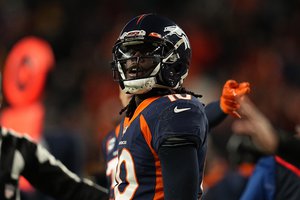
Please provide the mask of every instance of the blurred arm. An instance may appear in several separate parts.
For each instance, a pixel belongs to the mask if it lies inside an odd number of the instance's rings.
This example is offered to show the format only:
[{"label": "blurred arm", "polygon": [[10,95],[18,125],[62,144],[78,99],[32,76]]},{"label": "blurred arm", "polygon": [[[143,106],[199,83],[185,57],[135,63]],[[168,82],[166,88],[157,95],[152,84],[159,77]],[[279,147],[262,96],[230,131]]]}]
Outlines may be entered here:
[{"label": "blurred arm", "polygon": [[266,153],[271,154],[275,153],[278,145],[278,139],[276,131],[268,119],[258,109],[251,101],[248,97],[244,97],[244,98],[240,100],[240,107],[239,112],[243,115],[243,120],[238,121],[233,124],[233,130],[237,133],[250,135],[253,140],[256,144],[259,147]]},{"label": "blurred arm", "polygon": [[239,102],[241,106],[239,111],[243,115],[244,119],[239,121],[237,121],[233,124],[233,128],[234,132],[241,134],[246,134],[251,136],[253,140],[262,151],[268,154],[274,154],[278,155],[288,162],[297,166],[300,166],[300,139],[285,132],[278,131],[273,127],[271,123],[263,113],[259,111],[257,107],[252,103],[250,99],[246,97]]},{"label": "blurred arm", "polygon": [[22,138],[23,149],[26,149],[26,151],[23,155],[25,162],[25,166],[24,170],[22,174],[35,188],[46,194],[59,199],[65,200],[69,199],[78,200],[98,200],[107,196],[107,189],[104,188],[95,184],[89,180],[80,178],[75,174],[68,170],[64,165],[48,152],[45,148],[40,145],[30,141],[25,138]]}]

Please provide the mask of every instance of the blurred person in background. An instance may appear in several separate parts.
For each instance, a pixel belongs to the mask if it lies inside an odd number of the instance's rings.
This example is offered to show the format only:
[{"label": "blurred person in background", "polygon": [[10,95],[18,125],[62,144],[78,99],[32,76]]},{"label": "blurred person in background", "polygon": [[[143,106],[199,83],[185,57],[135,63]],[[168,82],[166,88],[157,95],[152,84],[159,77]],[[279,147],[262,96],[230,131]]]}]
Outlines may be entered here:
[{"label": "blurred person in background", "polygon": [[[47,41],[41,38],[34,36],[27,36],[19,40],[12,48],[5,62],[3,76],[4,99],[6,104],[2,109],[0,117],[0,121],[2,126],[12,129],[20,134],[28,134],[32,140],[44,145],[54,156],[65,164],[73,172],[80,176],[82,162],[80,150],[80,143],[76,139],[75,135],[66,129],[54,130],[45,130],[44,126],[45,116],[45,109],[43,103],[44,87],[50,72],[54,66],[55,62],[54,56],[51,47]],[[20,186],[22,199],[39,199],[49,199],[45,195],[33,189],[30,184],[22,176],[20,179]]]},{"label": "blurred person in background", "polygon": [[[21,195],[19,189],[19,182],[20,176],[24,176],[36,189],[52,197],[62,199],[69,200],[73,199],[84,200],[82,199],[90,200],[94,199],[95,200],[104,199],[107,193],[106,189],[93,183],[89,180],[80,178],[75,174],[67,169],[64,165],[51,154],[40,144],[35,142],[30,136],[23,133],[19,133],[11,129],[1,126],[0,131],[0,200],[21,200]],[[2,83],[2,77],[0,73],[0,83]],[[0,95],[2,92],[2,84],[0,87]]]},{"label": "blurred person in background", "polygon": [[20,176],[24,176],[29,182],[35,188],[41,192],[55,198],[63,200],[72,200],[76,199],[81,200],[95,200],[106,199],[107,194],[107,190],[104,188],[95,184],[87,179],[82,179],[72,172],[67,169],[64,165],[45,149],[42,145],[35,142],[27,135],[21,134],[1,126],[0,135],[0,145],[1,149],[0,160],[1,165],[0,168],[0,198],[4,200],[22,200],[19,188],[19,180]]},{"label": "blurred person in background", "polygon": [[[49,73],[53,68],[55,63],[54,55],[50,46],[46,41],[40,38],[32,36],[27,36],[15,43],[8,55],[5,62],[3,70],[3,87],[4,105],[1,110],[0,121],[1,125],[5,127],[9,127],[21,133],[27,133],[34,141],[38,141],[44,143],[43,131],[44,127],[45,109],[43,103],[43,95],[47,77]],[[20,179],[20,187],[23,195],[33,198],[36,193],[29,183],[22,176]]]},{"label": "blurred person in background", "polygon": [[241,195],[244,191],[248,181],[252,174],[254,169],[257,162],[261,157],[266,155],[261,152],[251,140],[249,136],[242,136],[233,134],[229,139],[227,144],[226,149],[228,153],[228,160],[227,160],[215,150],[213,142],[209,147],[206,165],[206,169],[204,183],[204,188],[206,188],[204,199],[207,200],[240,200]]},{"label": "blurred person in background", "polygon": [[296,165],[300,165],[300,160],[298,156],[296,156],[300,153],[299,146],[299,125],[295,126],[294,133],[289,133],[285,131],[281,130],[277,130],[272,124],[268,118],[258,109],[250,99],[246,97],[246,98],[240,101],[241,106],[239,110],[244,116],[243,120],[237,121],[233,124],[233,129],[236,133],[249,135],[260,149],[263,152],[267,154],[279,155],[290,162]]},{"label": "blurred person in background", "polygon": [[233,129],[236,134],[244,134],[249,135],[260,150],[265,153],[273,156],[264,157],[259,160],[257,164],[254,172],[249,181],[245,190],[240,200],[263,200],[284,199],[295,200],[300,198],[300,161],[299,157],[300,149],[300,141],[299,137],[300,133],[297,125],[295,133],[291,134],[285,131],[282,131],[275,128],[267,117],[259,110],[249,98],[246,97],[239,102],[241,106],[239,111],[244,118],[240,121],[236,121],[233,125]]}]

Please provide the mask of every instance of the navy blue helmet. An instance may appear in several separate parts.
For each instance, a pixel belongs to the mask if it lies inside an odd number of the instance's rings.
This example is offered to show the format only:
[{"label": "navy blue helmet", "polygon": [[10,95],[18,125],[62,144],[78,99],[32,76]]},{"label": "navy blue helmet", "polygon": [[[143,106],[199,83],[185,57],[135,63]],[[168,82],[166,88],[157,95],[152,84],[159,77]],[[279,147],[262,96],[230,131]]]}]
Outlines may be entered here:
[{"label": "navy blue helmet", "polygon": [[114,79],[119,82],[121,87],[124,92],[134,94],[142,94],[147,92],[154,88],[168,88],[175,89],[181,86],[185,77],[187,76],[191,57],[191,48],[188,38],[182,29],[172,21],[164,17],[154,14],[144,14],[134,18],[127,23],[121,32],[113,48],[113,58],[112,67]]}]

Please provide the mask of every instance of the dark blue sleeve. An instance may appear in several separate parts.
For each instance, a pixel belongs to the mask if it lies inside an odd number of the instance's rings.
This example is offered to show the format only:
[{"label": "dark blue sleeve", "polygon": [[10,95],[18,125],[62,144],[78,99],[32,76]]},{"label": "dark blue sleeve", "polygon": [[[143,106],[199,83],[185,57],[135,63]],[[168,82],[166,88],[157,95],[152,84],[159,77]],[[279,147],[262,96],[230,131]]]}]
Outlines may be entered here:
[{"label": "dark blue sleeve", "polygon": [[159,158],[161,163],[163,179],[164,187],[164,200],[178,200],[185,199],[196,200],[198,195],[199,185],[199,175],[197,157],[197,151],[196,147],[192,145],[178,146],[176,148],[163,145],[160,149],[158,153]]},{"label": "dark blue sleeve", "polygon": [[208,120],[209,125],[209,129],[210,129],[218,125],[219,124],[226,118],[227,114],[226,114],[221,110],[220,105],[220,101],[210,102],[205,108],[205,112]]},{"label": "dark blue sleeve", "polygon": [[[193,140],[198,144],[196,145],[201,145],[205,141],[208,129],[208,125],[206,116],[204,110],[203,106],[200,104],[190,103],[190,101],[183,101],[181,102],[177,102],[169,106],[169,107],[162,111],[158,118],[156,127],[154,132],[153,139],[153,144],[154,148],[157,152],[161,144],[167,139],[171,137],[182,138],[188,138]],[[179,110],[181,112],[176,112]]]},{"label": "dark blue sleeve", "polygon": [[250,178],[248,182],[245,190],[240,200],[273,200],[274,198],[276,186],[275,181],[275,162],[274,157],[264,157],[259,160],[255,168],[254,172]]}]

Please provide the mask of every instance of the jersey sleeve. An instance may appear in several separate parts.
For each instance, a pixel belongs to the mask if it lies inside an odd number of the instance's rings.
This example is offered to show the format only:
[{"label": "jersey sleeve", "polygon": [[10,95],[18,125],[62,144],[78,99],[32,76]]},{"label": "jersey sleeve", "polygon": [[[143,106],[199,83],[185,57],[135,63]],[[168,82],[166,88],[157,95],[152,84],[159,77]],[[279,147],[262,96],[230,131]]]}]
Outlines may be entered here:
[{"label": "jersey sleeve", "polygon": [[153,141],[153,145],[155,150],[157,151],[162,143],[171,137],[180,138],[191,140],[198,145],[202,144],[206,137],[208,126],[207,118],[206,117],[203,106],[198,103],[193,103],[190,101],[178,101],[175,103],[171,103],[166,109],[162,110],[158,118],[157,125],[154,132]]},{"label": "jersey sleeve", "polygon": [[221,110],[220,105],[220,101],[215,101],[210,103],[206,106],[205,107],[205,111],[208,121],[209,125],[209,129],[211,129],[215,127],[221,123],[227,116],[227,114],[226,114]]}]

